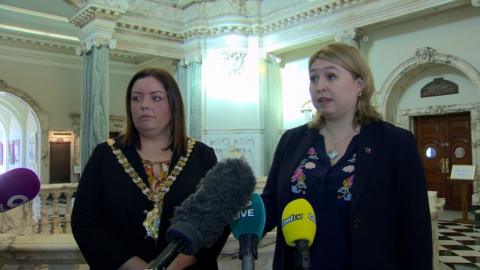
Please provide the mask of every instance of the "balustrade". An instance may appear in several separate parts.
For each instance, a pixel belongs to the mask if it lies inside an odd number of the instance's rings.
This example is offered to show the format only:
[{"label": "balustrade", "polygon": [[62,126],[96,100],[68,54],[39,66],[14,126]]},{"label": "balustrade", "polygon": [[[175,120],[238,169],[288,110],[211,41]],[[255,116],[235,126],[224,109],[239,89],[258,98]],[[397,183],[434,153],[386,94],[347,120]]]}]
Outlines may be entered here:
[{"label": "balustrade", "polygon": [[[7,269],[49,269],[48,265],[55,266],[54,269],[88,269],[83,257],[77,246],[70,229],[71,213],[77,183],[66,183],[64,184],[50,184],[42,185],[40,193],[35,200],[4,213],[0,213],[0,270]],[[258,270],[271,269],[276,231],[266,234],[259,246],[259,258],[256,263]],[[236,269],[240,267],[240,262],[237,258],[238,254],[238,241],[230,236],[219,258],[219,265],[221,269]],[[436,198],[435,194],[430,191],[429,195],[433,229],[434,251],[438,245],[437,240],[437,220],[443,209],[444,199]],[[261,192],[266,181],[266,177],[259,177],[256,192]],[[438,269],[438,257],[434,257],[435,269]]]}]

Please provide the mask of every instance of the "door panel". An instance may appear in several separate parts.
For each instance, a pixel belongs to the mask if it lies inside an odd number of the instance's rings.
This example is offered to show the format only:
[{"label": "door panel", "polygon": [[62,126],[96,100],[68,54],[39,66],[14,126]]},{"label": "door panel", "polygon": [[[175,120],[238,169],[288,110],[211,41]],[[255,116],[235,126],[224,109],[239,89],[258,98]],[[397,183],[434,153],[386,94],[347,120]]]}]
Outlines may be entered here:
[{"label": "door panel", "polygon": [[427,186],[429,190],[436,190],[438,193],[438,197],[446,198],[445,179],[442,166],[443,166],[444,158],[445,154],[442,142],[443,135],[443,131],[440,124],[435,119],[427,118],[423,118],[415,121],[415,131],[417,140],[417,144],[424,167],[427,181]]},{"label": "door panel", "polygon": [[[427,181],[427,186],[429,190],[437,190],[438,196],[446,198],[446,204],[445,208],[459,210],[461,207],[461,192],[459,183],[449,179],[451,168],[453,164],[471,164],[472,160],[471,145],[470,114],[467,113],[434,116],[425,116],[415,117],[414,122],[415,134],[419,151],[424,165]],[[468,198],[469,206],[471,203],[472,184],[468,184]]]},{"label": "door panel", "polygon": [[50,142],[50,183],[61,183],[70,182],[70,142]]},{"label": "door panel", "polygon": [[[472,164],[471,140],[470,119],[469,114],[463,114],[459,115],[452,115],[447,118],[449,133],[448,131],[447,138],[448,144],[446,148],[447,150],[447,154],[449,169],[451,169],[453,164],[464,165]],[[446,183],[451,186],[446,189],[450,192],[447,197],[454,203],[453,208],[457,209],[461,209],[461,185],[453,180],[451,180]],[[471,204],[471,194],[473,190],[473,186],[470,182],[467,187],[468,197],[467,195],[467,200],[469,207]],[[448,172],[448,178],[450,174],[450,170]]]}]

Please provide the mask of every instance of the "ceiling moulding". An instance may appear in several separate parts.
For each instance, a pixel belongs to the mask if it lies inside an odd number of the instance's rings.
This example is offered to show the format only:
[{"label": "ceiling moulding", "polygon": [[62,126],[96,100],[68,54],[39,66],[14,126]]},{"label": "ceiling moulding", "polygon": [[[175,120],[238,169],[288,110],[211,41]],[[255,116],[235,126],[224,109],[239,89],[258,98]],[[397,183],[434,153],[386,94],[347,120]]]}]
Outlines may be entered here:
[{"label": "ceiling moulding", "polygon": [[183,44],[181,41],[169,39],[161,39],[156,36],[152,35],[146,35],[142,33],[135,32],[122,30],[118,29],[114,34],[113,38],[117,40],[117,45],[116,49],[126,51],[142,54],[146,54],[152,56],[160,56],[170,58],[174,58],[179,59],[182,55],[182,48]]},{"label": "ceiling moulding", "polygon": [[[11,36],[0,34],[0,45],[2,45],[13,48],[19,48],[28,50],[34,54],[32,55],[38,55],[43,52],[74,56],[75,55],[75,51],[79,44],[68,45],[64,43],[59,43],[51,41],[38,40],[16,36]],[[130,52],[118,50],[110,50],[110,55],[112,60],[115,61],[132,64],[138,64],[144,61],[148,60],[153,56],[145,54]],[[25,56],[26,59],[31,59],[31,56]]]},{"label": "ceiling moulding", "polygon": [[90,4],[83,8],[75,15],[69,21],[74,24],[78,27],[81,28],[93,20],[99,18],[107,20],[114,21],[124,14],[122,10],[111,7],[101,6],[97,4]]},{"label": "ceiling moulding", "polygon": [[78,45],[78,43],[57,42],[49,40],[41,39],[37,39],[30,37],[23,36],[17,35],[9,35],[4,33],[0,33],[0,40],[6,41],[7,45],[14,46],[18,46],[19,44],[23,46],[37,48],[49,48],[55,52],[67,53],[69,52],[74,53],[75,49]]},{"label": "ceiling moulding", "polygon": [[116,27],[117,25],[117,30],[132,31],[138,32],[144,34],[150,35],[154,35],[156,39],[157,38],[159,37],[163,38],[177,41],[181,41],[184,39],[181,33],[159,29],[146,26],[138,25],[129,23],[117,22]]},{"label": "ceiling moulding", "polygon": [[463,6],[469,4],[469,0],[428,0],[418,1],[412,0],[410,1],[400,2],[395,5],[389,5],[385,4],[380,6],[377,13],[381,12],[385,14],[385,17],[383,18],[377,14],[372,14],[369,16],[365,16],[366,18],[364,23],[371,29],[381,28],[390,25],[403,22],[424,16],[436,13],[457,7]]},{"label": "ceiling moulding", "polygon": [[186,40],[194,38],[203,37],[209,37],[226,34],[241,34],[246,36],[251,35],[255,33],[258,33],[261,29],[255,27],[243,25],[223,25],[221,26],[216,26],[208,28],[204,28],[202,27],[190,29],[182,34],[182,37]]},{"label": "ceiling moulding", "polygon": [[150,55],[141,54],[124,51],[120,51],[112,50],[110,52],[110,59],[114,61],[116,61],[134,64],[139,64],[149,60],[153,57]]},{"label": "ceiling moulding", "polygon": [[264,21],[265,22],[263,26],[265,34],[276,31],[294,24],[298,24],[306,20],[309,20],[319,16],[327,14],[332,12],[354,7],[355,6],[368,1],[369,0],[337,0],[333,1],[330,1],[321,5],[298,13],[294,15],[288,16],[279,20],[273,20],[268,17],[273,17],[278,18],[278,14],[274,13],[271,15],[263,15]]},{"label": "ceiling moulding", "polygon": [[0,9],[6,10],[12,12],[19,14],[32,16],[39,17],[44,19],[51,20],[59,21],[68,23],[69,21],[66,17],[60,16],[55,15],[37,11],[21,8],[8,5],[0,4]]},{"label": "ceiling moulding", "polygon": [[[80,57],[47,52],[34,52],[30,50],[16,48],[4,47],[0,44],[0,50],[5,53],[0,54],[0,61],[5,61],[29,65],[35,65],[77,70],[81,73],[82,67],[82,58]],[[138,68],[138,64],[125,62],[116,61],[112,59],[109,63],[109,70],[111,74],[132,76]]]},{"label": "ceiling moulding", "polygon": [[265,51],[272,52],[282,52],[287,51],[294,47],[297,48],[303,47],[328,40],[334,40],[335,35],[348,29],[357,28],[361,28],[367,31],[378,27],[411,19],[435,13],[447,9],[467,4],[469,0],[424,0],[420,1],[414,0],[378,1],[365,1],[354,1],[362,4],[356,4],[354,8],[355,12],[350,9],[326,13],[321,16],[311,17],[300,24],[290,24],[284,26],[275,31],[266,32],[263,39],[263,43]]},{"label": "ceiling moulding", "polygon": [[250,35],[264,32],[261,26],[244,25],[240,24],[226,24],[208,27],[203,27],[199,26],[193,27],[183,32],[175,32],[157,29],[144,26],[123,23],[121,22],[117,22],[117,30],[123,30],[127,32],[132,30],[139,33],[150,35],[154,35],[158,39],[159,37],[164,39],[176,41],[181,42],[193,38],[208,37],[232,33],[235,33],[245,35]]}]

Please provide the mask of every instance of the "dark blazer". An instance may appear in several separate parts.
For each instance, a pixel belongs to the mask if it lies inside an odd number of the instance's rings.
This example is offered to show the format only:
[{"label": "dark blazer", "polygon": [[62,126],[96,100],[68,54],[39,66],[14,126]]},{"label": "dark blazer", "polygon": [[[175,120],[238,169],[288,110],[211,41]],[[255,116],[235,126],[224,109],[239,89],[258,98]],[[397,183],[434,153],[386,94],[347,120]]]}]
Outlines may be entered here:
[{"label": "dark blazer", "polygon": [[[348,220],[350,226],[351,240],[352,270],[432,270],[432,244],[431,223],[424,171],[416,146],[413,133],[382,121],[378,121],[367,125],[363,125],[359,136],[355,169],[355,181],[352,192],[353,197]],[[273,270],[293,269],[293,249],[286,246],[281,230],[281,213],[290,199],[290,178],[309,147],[311,147],[318,133],[318,129],[311,129],[304,125],[285,132],[278,145],[262,196],[265,204],[267,215],[266,232],[277,226],[277,237]]]},{"label": "dark blazer", "polygon": [[[72,215],[72,229],[74,237],[91,269],[116,269],[133,256],[137,256],[148,262],[154,259],[168,244],[164,237],[166,230],[170,225],[170,219],[173,215],[174,207],[178,206],[191,194],[195,192],[198,182],[217,161],[214,150],[201,142],[196,142],[187,163],[165,197],[161,217],[158,244],[152,238],[147,238],[143,224],[145,213],[153,208],[152,202],[148,200],[119,163],[107,143],[99,144],[93,152],[83,172],[76,194]],[[230,230],[227,230],[213,247],[201,250],[196,254],[197,264],[189,269],[217,269],[216,258],[223,246]],[[134,147],[123,148],[116,143],[116,147],[121,149],[134,168],[147,185],[147,177],[140,157]],[[179,157],[173,157],[170,169],[175,165]]]}]

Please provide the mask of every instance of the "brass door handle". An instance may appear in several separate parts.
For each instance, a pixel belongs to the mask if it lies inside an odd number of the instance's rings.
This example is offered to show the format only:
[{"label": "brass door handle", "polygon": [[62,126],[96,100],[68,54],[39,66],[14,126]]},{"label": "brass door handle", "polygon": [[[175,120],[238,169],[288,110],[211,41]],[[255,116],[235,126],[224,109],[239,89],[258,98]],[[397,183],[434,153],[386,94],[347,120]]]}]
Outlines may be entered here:
[{"label": "brass door handle", "polygon": [[448,175],[450,173],[449,168],[449,158],[446,158],[445,161],[445,171]]},{"label": "brass door handle", "polygon": [[442,174],[445,174],[445,165],[444,160],[446,159],[442,158],[441,159],[439,163],[440,170]]}]

